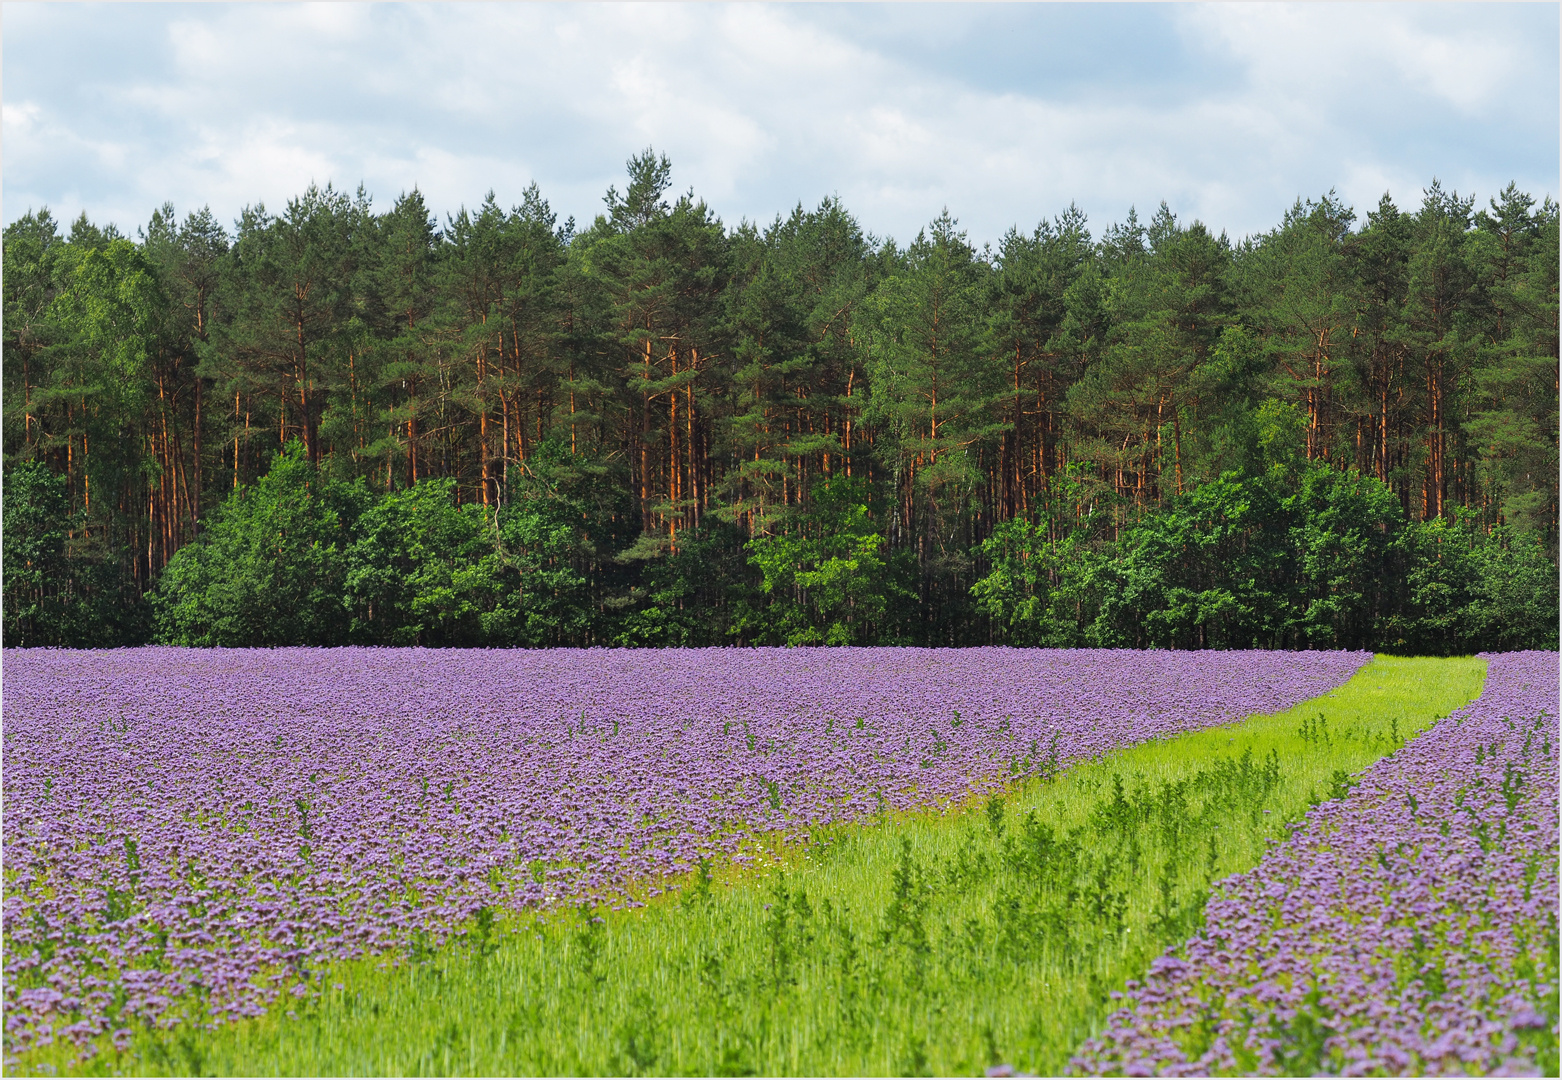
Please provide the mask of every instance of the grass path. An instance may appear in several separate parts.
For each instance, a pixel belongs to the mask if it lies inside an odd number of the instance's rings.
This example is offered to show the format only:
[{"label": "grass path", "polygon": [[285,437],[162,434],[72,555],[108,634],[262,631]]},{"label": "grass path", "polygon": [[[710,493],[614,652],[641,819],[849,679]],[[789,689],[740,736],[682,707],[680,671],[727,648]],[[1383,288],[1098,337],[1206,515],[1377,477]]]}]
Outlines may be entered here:
[{"label": "grass path", "polygon": [[[1057,1074],[1110,1010],[1110,993],[1198,926],[1211,882],[1250,868],[1310,805],[1339,792],[1349,777],[1480,693],[1485,661],[1377,658],[1337,690],[1283,713],[1127,749],[958,812],[815,832],[809,848],[788,853],[782,866],[701,876],[639,911],[529,915],[472,927],[464,944],[429,956],[359,961],[322,971],[319,996],[219,1031],[139,1036],[125,1052],[106,1051],[86,1071],[268,1075],[643,1074],[975,1074],[1000,1061],[1042,1075]],[[48,1060],[43,1050],[8,1071],[17,1076]]]}]

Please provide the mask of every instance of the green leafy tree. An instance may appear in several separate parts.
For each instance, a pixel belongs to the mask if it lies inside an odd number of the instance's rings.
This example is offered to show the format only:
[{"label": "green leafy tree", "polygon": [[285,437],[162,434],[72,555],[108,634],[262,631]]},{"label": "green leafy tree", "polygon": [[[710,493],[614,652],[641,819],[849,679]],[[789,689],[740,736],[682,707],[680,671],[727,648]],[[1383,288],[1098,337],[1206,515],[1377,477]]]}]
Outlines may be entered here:
[{"label": "green leafy tree", "polygon": [[1464,398],[1469,369],[1480,346],[1473,322],[1476,282],[1469,241],[1473,198],[1460,198],[1456,192],[1444,192],[1436,179],[1425,192],[1423,206],[1416,219],[1416,243],[1409,260],[1405,315],[1405,340],[1425,387],[1420,420],[1421,453],[1419,515],[1423,520],[1444,516],[1461,478],[1450,459],[1460,457],[1460,432],[1452,419],[1466,408]]},{"label": "green leafy tree", "polygon": [[752,573],[745,561],[744,535],[735,524],[709,517],[696,529],[681,533],[676,551],[661,543],[653,547],[641,543],[620,555],[621,564],[638,571],[626,595],[610,598],[606,605],[612,644],[629,647],[702,647],[742,642],[746,616],[754,607]]},{"label": "green leafy tree", "polygon": [[1401,212],[1386,193],[1345,246],[1356,312],[1351,327],[1352,342],[1346,356],[1350,364],[1354,400],[1349,401],[1358,468],[1394,489],[1407,513],[1410,509],[1410,492],[1414,483],[1418,388],[1407,384],[1406,371],[1411,362],[1406,312],[1410,257],[1414,243],[1414,216]]},{"label": "green leafy tree", "polygon": [[827,199],[811,212],[797,207],[789,217],[778,219],[763,232],[745,222],[732,237],[732,275],[724,316],[732,345],[732,361],[726,383],[726,443],[734,458],[726,478],[727,513],[756,535],[779,526],[793,510],[804,505],[816,480],[864,468],[862,415],[865,381],[859,340],[862,305],[884,270],[882,253],[837,200]]},{"label": "green leafy tree", "polygon": [[52,347],[63,330],[50,316],[57,285],[54,265],[64,251],[64,242],[50,213],[46,210],[29,212],[5,228],[3,250],[3,324],[0,329],[3,339],[4,416],[7,453],[33,453],[37,447],[60,441],[54,432],[60,422],[47,414],[56,411],[38,400],[39,391],[54,380]]},{"label": "green leafy tree", "polygon": [[5,481],[3,516],[4,636],[7,647],[74,644],[76,636],[73,599],[66,550],[72,517],[65,477],[55,475],[41,462],[26,462],[11,471]]},{"label": "green leafy tree", "polygon": [[383,495],[358,518],[354,541],[347,547],[344,581],[346,607],[351,611],[350,637],[365,644],[442,646],[482,644],[484,636],[483,614],[492,608],[499,590],[491,532],[480,505],[456,506],[454,479],[425,480],[412,487]]},{"label": "green leafy tree", "polygon": [[884,279],[865,303],[867,368],[872,387],[866,418],[877,426],[899,505],[891,530],[912,537],[925,561],[947,545],[941,526],[956,519],[956,513],[974,478],[968,447],[1001,429],[988,410],[1004,389],[1000,370],[991,363],[982,315],[987,269],[946,211],[906,249],[903,266]]},{"label": "green leafy tree", "polygon": [[33,407],[51,418],[29,452],[64,465],[81,517],[81,534],[103,557],[120,563],[118,576],[131,586],[124,598],[127,616],[139,603],[138,595],[161,566],[151,543],[141,541],[153,531],[144,496],[150,478],[161,472],[157,460],[148,460],[148,418],[154,400],[153,359],[159,348],[165,298],[143,250],[127,239],[90,228],[82,218],[72,230],[72,240],[51,259],[56,290],[46,316],[51,325],[48,373],[32,394]]},{"label": "green leafy tree", "polygon": [[536,445],[524,464],[515,466],[498,509],[488,515],[493,575],[501,586],[494,603],[482,616],[485,638],[492,645],[539,647],[612,643],[616,616],[636,604],[634,568],[617,558],[638,534],[638,515],[615,462],[604,463],[569,449],[567,433],[560,432]]},{"label": "green leafy tree", "polygon": [[1082,323],[1082,298],[1096,299],[1092,286],[1100,283],[1083,212],[1073,206],[1053,222],[1042,222],[1029,237],[1011,228],[1000,244],[986,302],[993,363],[1006,369],[1004,394],[995,404],[1004,423],[998,454],[999,491],[993,495],[1006,519],[1022,514],[1033,503],[1047,500],[1051,478],[1062,470],[1066,393],[1082,372],[1094,328]]},{"label": "green leafy tree", "polygon": [[284,448],[258,483],[234,492],[210,521],[200,540],[181,549],[171,560],[151,597],[158,639],[167,644],[202,646],[338,645],[347,642],[351,625],[345,583],[354,526],[372,498],[364,486],[328,480],[308,460],[302,444],[294,440]]},{"label": "green leafy tree", "polygon": [[[498,575],[506,586],[500,604],[483,617],[486,631],[493,642],[532,646],[552,646],[584,642],[595,620],[588,579],[581,569],[599,553],[587,530],[589,512],[554,480],[559,470],[530,470],[497,516]],[[563,456],[561,447],[546,447],[541,455],[546,460],[551,449],[555,463]]]},{"label": "green leafy tree", "polygon": [[228,317],[221,291],[223,261],[229,250],[228,236],[207,207],[187,215],[183,223],[178,222],[171,203],[153,212],[141,246],[156,273],[166,299],[160,346],[155,355],[152,374],[157,389],[154,436],[149,445],[158,466],[154,486],[155,507],[162,519],[163,561],[197,532],[209,473],[202,467],[208,457],[212,407],[214,380],[205,366],[214,360],[211,347],[214,329]]},{"label": "green leafy tree", "polygon": [[1248,476],[1233,472],[1201,484],[1108,541],[1101,525],[1087,520],[1063,537],[1054,539],[1039,521],[1014,520],[999,527],[983,546],[993,568],[972,588],[979,604],[1015,644],[1198,648],[1298,647],[1360,648],[1375,642],[1382,618],[1394,610],[1393,590],[1385,586],[1395,568],[1400,512],[1395,495],[1378,481],[1303,461],[1304,442],[1289,437],[1307,421],[1296,406],[1271,401],[1260,412],[1266,414],[1257,449],[1268,456],[1268,469]]},{"label": "green leafy tree", "polygon": [[339,199],[320,230],[321,253],[351,260],[341,271],[345,277],[362,281],[362,302],[350,294],[327,298],[335,306],[320,327],[331,332],[321,343],[323,349],[347,350],[346,386],[349,408],[335,407],[322,417],[323,431],[334,444],[348,446],[364,465],[375,469],[383,489],[414,485],[430,476],[429,458],[440,458],[438,444],[431,445],[429,430],[449,430],[452,382],[448,370],[455,344],[447,315],[454,289],[442,288],[441,271],[447,249],[417,188],[400,196],[390,211],[350,236],[351,211]]},{"label": "green leafy tree", "polygon": [[1388,618],[1380,639],[1386,647],[1426,655],[1458,655],[1486,649],[1556,649],[1559,613],[1557,572],[1536,537],[1501,529],[1487,533],[1471,515],[1461,514],[1451,519],[1437,519],[1412,525],[1401,539],[1403,595],[1396,613]]},{"label": "green leafy tree", "polygon": [[1294,583],[1286,599],[1293,610],[1293,635],[1284,642],[1288,647],[1335,648],[1370,648],[1377,640],[1381,621],[1393,608],[1394,547],[1404,519],[1397,499],[1387,486],[1358,472],[1312,467],[1290,483],[1281,508],[1289,526],[1288,541],[1294,565]]},{"label": "green leafy tree", "polygon": [[671,164],[649,148],[627,162],[631,180],[623,194],[610,187],[605,200],[610,211],[576,242],[585,244],[584,264],[607,298],[611,320],[610,343],[617,356],[629,431],[630,467],[645,533],[666,533],[675,545],[678,530],[697,526],[711,497],[711,476],[697,449],[709,438],[707,382],[712,361],[723,350],[719,298],[728,277],[727,234],[706,204],[687,193],[669,204],[664,197],[671,183]]},{"label": "green leafy tree", "polygon": [[1016,517],[999,523],[981,545],[981,554],[989,569],[971,588],[978,611],[992,619],[1000,641],[1023,647],[1075,647],[1084,643],[1084,629],[1095,621],[1099,606],[1098,580],[1110,558],[1110,543],[1103,542],[1110,525],[1110,515],[1096,510],[1098,486],[1087,478],[1083,466],[1076,464],[1053,476],[1032,517]]},{"label": "green leafy tree", "polygon": [[1119,556],[1106,572],[1098,616],[1086,633],[1093,644],[1169,648],[1235,648],[1280,645],[1284,640],[1289,616],[1282,589],[1286,574],[1283,518],[1279,501],[1267,486],[1229,475],[1204,483],[1175,501],[1167,510],[1149,515],[1119,541]]},{"label": "green leafy tree", "polygon": [[868,643],[885,617],[896,594],[910,594],[895,578],[885,538],[872,521],[865,484],[841,477],[816,485],[808,511],[798,515],[787,533],[757,537],[748,542],[749,562],[763,575],[760,590],[770,602],[739,620],[737,630],[758,643],[797,645],[843,645]]},{"label": "green leafy tree", "polygon": [[968,592],[973,568],[970,551],[977,538],[971,508],[987,478],[981,450],[1004,433],[1003,402],[1008,398],[1003,367],[993,362],[986,307],[992,271],[946,211],[906,249],[900,261],[863,303],[864,354],[869,393],[862,419],[873,430],[875,455],[885,480],[885,532],[890,550],[914,556],[917,570],[916,602],[893,620],[896,636],[923,643],[953,643],[973,622]]},{"label": "green leafy tree", "polygon": [[71,512],[67,480],[36,460],[15,466],[4,479],[3,536],[4,606],[3,640],[6,647],[105,647],[144,641],[147,615],[132,583],[118,580],[122,564],[84,534],[79,514]]},{"label": "green leafy tree", "polygon": [[[549,205],[533,183],[524,192],[522,203],[505,214],[490,193],[475,214],[464,210],[452,218],[446,231],[445,284],[461,334],[461,353],[470,364],[467,391],[457,398],[476,426],[481,502],[493,504],[507,487],[511,464],[524,462],[534,450],[539,428],[550,428],[555,412],[566,414],[577,445],[580,425],[597,418],[587,401],[596,402],[604,388],[596,379],[595,350],[579,348],[579,275],[566,272],[565,238]],[[560,347],[567,336],[574,348]]]}]

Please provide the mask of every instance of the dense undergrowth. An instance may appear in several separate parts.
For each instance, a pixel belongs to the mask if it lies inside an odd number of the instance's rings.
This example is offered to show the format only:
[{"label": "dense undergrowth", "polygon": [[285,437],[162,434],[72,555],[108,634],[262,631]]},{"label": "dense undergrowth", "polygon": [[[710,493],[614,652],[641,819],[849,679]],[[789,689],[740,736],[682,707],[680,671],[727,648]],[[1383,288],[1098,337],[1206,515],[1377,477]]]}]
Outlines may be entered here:
[{"label": "dense undergrowth", "polygon": [[1112,1007],[1111,993],[1201,926],[1211,883],[1251,867],[1314,804],[1346,793],[1353,775],[1480,693],[1483,660],[1409,660],[1379,657],[1341,688],[1282,714],[1142,745],[1020,785],[954,813],[907,815],[873,825],[816,830],[805,846],[779,850],[765,867],[708,867],[640,910],[617,912],[582,908],[505,918],[483,908],[458,945],[326,966],[315,973],[315,990],[263,1017],[211,1031],[140,1032],[74,1066],[59,1045],[27,1054],[8,1069],[163,1074],[971,1074],[1001,1063],[1044,1075],[1061,1073],[1082,1041],[1098,1031]]}]

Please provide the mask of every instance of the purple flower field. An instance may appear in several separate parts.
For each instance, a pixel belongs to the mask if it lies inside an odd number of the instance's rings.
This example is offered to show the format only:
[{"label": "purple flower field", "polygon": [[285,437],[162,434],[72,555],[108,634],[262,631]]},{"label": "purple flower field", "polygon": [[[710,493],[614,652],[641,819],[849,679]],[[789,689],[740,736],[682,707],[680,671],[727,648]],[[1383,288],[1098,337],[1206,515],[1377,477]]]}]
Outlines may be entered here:
[{"label": "purple flower field", "polygon": [[11,651],[4,654],[4,994],[8,1053],[67,1037],[81,1044],[135,1019],[165,1026],[258,1014],[280,993],[309,994],[322,960],[440,944],[484,905],[523,908],[577,900],[626,903],[625,889],[723,852],[742,860],[743,844],[766,832],[801,838],[809,827],[961,799],[1019,773],[1045,770],[1129,744],[1288,707],[1343,683],[1370,657],[1363,653],[1172,653],[1113,651],[846,649],[640,651],[194,650],[155,648],[104,652]]},{"label": "purple flower field", "polygon": [[1087,1073],[1145,1075],[1369,1073],[1446,1074],[1539,1072],[1541,1046],[1557,1044],[1558,866],[1558,656],[1550,652],[1491,655],[1483,696],[1366,771],[1347,798],[1315,806],[1295,835],[1250,872],[1224,881],[1207,907],[1207,927],[1185,946],[1157,960],[1142,985],[1131,984],[1125,1005],[1073,1063]]}]

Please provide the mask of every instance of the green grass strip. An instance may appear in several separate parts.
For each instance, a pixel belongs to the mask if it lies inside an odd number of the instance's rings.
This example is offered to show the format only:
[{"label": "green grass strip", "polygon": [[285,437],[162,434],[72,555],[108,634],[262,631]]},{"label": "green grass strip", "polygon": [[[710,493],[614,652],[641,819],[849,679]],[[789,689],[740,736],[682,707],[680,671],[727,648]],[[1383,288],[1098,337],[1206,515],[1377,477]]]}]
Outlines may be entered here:
[{"label": "green grass strip", "polygon": [[[706,1075],[977,1074],[1000,1061],[1043,1076],[1061,1074],[1079,1043],[1097,1030],[1112,1006],[1109,994],[1198,927],[1211,882],[1250,868],[1311,804],[1340,793],[1348,778],[1481,692],[1484,660],[1378,658],[1338,690],[1279,714],[1127,749],[960,811],[820,832],[783,866],[739,876],[697,877],[672,897],[636,911],[521,916],[483,929],[431,957],[368,960],[334,966],[319,997],[218,1031],[143,1036],[123,1055],[110,1050],[86,1067],[101,1072],[291,1075],[692,1074]],[[49,1050],[20,1062],[24,1073]]]}]

